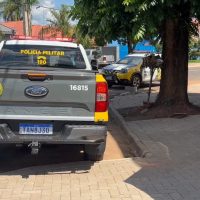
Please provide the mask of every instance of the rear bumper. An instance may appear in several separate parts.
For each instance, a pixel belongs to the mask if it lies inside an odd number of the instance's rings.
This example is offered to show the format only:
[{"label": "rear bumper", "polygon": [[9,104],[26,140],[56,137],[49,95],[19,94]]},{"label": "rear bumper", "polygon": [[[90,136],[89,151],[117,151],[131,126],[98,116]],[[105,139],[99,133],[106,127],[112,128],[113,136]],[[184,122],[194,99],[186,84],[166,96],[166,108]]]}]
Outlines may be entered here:
[{"label": "rear bumper", "polygon": [[0,143],[9,144],[14,144],[36,142],[47,144],[98,144],[104,142],[106,139],[107,133],[107,129],[106,125],[70,125],[66,124],[62,125],[60,131],[56,130],[54,131],[52,135],[21,135],[19,134],[19,130],[14,124],[12,128],[9,124],[5,123],[1,123],[0,126]]}]

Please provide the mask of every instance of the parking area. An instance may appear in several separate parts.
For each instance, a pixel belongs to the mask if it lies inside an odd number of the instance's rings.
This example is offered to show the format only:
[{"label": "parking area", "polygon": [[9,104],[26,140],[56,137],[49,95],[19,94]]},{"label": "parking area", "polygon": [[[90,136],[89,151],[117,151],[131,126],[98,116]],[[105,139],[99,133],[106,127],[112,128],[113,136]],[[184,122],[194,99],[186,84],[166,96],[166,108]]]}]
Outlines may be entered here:
[{"label": "parking area", "polygon": [[[64,163],[84,161],[85,159],[83,150],[83,146],[79,145],[43,145],[38,155],[31,155],[29,147],[15,147],[15,145],[0,145],[0,159],[1,163],[0,168],[0,173],[8,172],[13,170],[17,170],[23,168],[35,166],[40,166],[53,164],[60,163]],[[132,144],[130,139],[126,137],[119,127],[115,124],[112,118],[108,126],[108,134],[105,154],[104,155],[104,160],[120,159],[134,156],[134,147]]]},{"label": "parking area", "polygon": [[120,159],[118,160],[102,161],[97,163],[87,162],[78,162],[49,165],[37,167],[31,167],[24,169],[17,170],[7,173],[1,174],[0,179],[0,200],[37,200],[39,199],[44,200],[77,200],[82,199],[82,200],[105,199],[127,199],[142,200],[143,193],[139,190],[130,182],[129,178],[140,169],[139,165],[131,159]]},{"label": "parking area", "polygon": [[134,166],[137,170],[138,165],[133,163],[132,158],[134,155],[134,148],[129,137],[124,136],[119,127],[114,122],[112,118],[108,127],[108,135],[104,160],[100,162],[96,162],[84,161],[84,155],[82,146],[72,145],[49,145],[43,146],[39,154],[34,156],[30,154],[30,150],[23,147],[16,147],[12,145],[4,145],[0,147],[0,159],[1,163],[0,168],[0,200],[34,200],[38,199],[47,200],[64,200],[68,199],[72,200],[87,199],[119,199],[124,198],[135,199],[131,196],[141,196],[133,187],[134,192],[128,189],[129,185],[123,182],[132,174]]}]

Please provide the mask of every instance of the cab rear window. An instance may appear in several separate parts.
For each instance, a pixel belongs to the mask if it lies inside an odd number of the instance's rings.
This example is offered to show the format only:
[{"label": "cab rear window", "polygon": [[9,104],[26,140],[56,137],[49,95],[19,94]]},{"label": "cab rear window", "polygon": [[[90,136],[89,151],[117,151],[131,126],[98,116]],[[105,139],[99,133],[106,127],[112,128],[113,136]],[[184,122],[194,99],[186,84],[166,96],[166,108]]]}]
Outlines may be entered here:
[{"label": "cab rear window", "polygon": [[79,69],[85,69],[86,67],[83,57],[79,48],[63,47],[52,46],[22,45],[7,45],[5,44],[2,49],[0,53],[0,67],[20,67],[24,66],[25,67],[29,66],[42,67],[60,68]]}]

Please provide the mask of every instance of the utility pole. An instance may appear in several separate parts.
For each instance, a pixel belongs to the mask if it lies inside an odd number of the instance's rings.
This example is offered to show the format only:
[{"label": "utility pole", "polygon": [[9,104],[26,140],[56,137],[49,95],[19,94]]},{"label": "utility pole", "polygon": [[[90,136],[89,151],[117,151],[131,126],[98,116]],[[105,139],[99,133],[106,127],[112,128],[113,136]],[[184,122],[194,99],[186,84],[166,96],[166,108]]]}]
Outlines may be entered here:
[{"label": "utility pole", "polygon": [[23,12],[23,18],[24,34],[26,36],[31,36],[31,11],[30,7],[29,0],[24,0],[24,4],[23,9],[24,7]]}]

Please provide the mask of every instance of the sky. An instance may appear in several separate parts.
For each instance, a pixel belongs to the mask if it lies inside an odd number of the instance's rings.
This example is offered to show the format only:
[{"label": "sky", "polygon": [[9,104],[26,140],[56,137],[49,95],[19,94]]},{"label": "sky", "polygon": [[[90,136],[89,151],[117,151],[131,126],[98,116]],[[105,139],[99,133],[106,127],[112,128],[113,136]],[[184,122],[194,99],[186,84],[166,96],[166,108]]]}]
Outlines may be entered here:
[{"label": "sky", "polygon": [[73,5],[74,1],[75,0],[39,0],[39,5],[46,7],[48,8],[39,7],[37,6],[33,6],[32,11],[32,23],[34,24],[38,24],[43,25],[47,24],[47,19],[51,19],[50,8],[59,9],[62,4],[69,5]]}]

